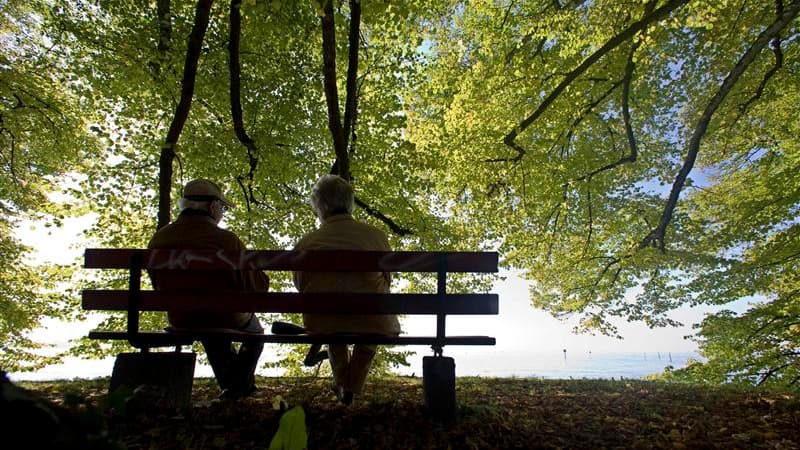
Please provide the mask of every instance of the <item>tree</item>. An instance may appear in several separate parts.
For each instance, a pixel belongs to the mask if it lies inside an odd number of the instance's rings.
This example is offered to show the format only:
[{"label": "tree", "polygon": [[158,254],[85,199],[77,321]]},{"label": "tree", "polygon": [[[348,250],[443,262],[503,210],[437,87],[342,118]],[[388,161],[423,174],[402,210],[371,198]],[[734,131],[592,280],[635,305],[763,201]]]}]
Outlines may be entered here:
[{"label": "tree", "polygon": [[83,170],[83,161],[99,156],[96,138],[85,124],[92,117],[82,111],[83,99],[73,91],[75,80],[64,77],[59,72],[69,61],[51,57],[49,45],[42,38],[43,32],[37,11],[43,5],[37,2],[7,1],[0,19],[0,168],[0,318],[0,365],[5,370],[35,369],[58,358],[46,358],[36,351],[43,346],[28,334],[39,325],[43,317],[65,318],[74,317],[75,309],[71,304],[70,291],[61,285],[70,280],[71,268],[52,265],[33,267],[29,259],[30,249],[21,244],[14,234],[14,228],[30,220],[46,221],[47,226],[58,226],[66,215],[82,210],[69,202],[57,204],[51,195],[61,192],[64,178]]},{"label": "tree", "polygon": [[[619,2],[530,2],[498,4],[457,4],[431,34],[431,81],[411,128],[412,142],[430,153],[447,154],[446,165],[456,161],[468,170],[450,172],[436,188],[455,200],[454,210],[474,213],[470,219],[486,225],[486,235],[497,237],[507,265],[522,268],[533,283],[532,303],[558,316],[579,316],[581,329],[616,334],[610,319],[642,320],[653,326],[671,324],[668,312],[683,304],[722,304],[757,294],[767,303],[740,318],[725,314],[708,320],[698,335],[707,356],[743,370],[734,357],[735,331],[749,329],[754,316],[764,317],[795,288],[775,284],[796,270],[798,243],[795,218],[799,199],[795,177],[796,139],[786,118],[795,113],[797,2],[722,2],[718,4],[677,1]],[[751,367],[787,384],[795,379],[797,339],[784,341],[781,360],[767,367],[762,359]],[[774,341],[765,330],[753,338],[765,346]]]}]

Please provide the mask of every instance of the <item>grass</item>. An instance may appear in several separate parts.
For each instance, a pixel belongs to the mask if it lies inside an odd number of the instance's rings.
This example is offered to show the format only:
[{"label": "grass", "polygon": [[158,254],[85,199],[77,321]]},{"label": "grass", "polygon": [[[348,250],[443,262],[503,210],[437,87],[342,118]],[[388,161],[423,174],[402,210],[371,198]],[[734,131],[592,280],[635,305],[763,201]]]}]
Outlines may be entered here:
[{"label": "grass", "polygon": [[195,379],[192,409],[183,415],[151,404],[139,413],[103,407],[108,379],[47,382],[23,382],[19,385],[59,404],[74,394],[84,399],[83,408],[97,407],[112,440],[129,449],[167,449],[268,448],[282,413],[273,409],[273,401],[280,395],[290,406],[301,405],[305,409],[309,448],[364,449],[401,449],[590,448],[755,448],[800,449],[800,399],[794,393],[727,386],[706,386],[637,380],[553,380],[500,378],[458,378],[457,383],[458,414],[452,422],[442,422],[426,417],[422,407],[422,382],[420,378],[393,377],[370,380],[365,393],[350,408],[338,404],[329,390],[326,378],[258,378],[259,392],[244,400],[222,402],[215,400],[219,390],[211,379]]}]

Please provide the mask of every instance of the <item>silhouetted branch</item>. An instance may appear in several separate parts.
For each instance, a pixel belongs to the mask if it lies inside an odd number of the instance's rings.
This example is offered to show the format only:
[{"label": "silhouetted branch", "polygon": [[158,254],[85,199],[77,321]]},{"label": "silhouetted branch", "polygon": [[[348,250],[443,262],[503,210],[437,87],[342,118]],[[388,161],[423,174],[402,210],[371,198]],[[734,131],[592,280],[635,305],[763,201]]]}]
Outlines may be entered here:
[{"label": "silhouetted branch", "polygon": [[399,236],[404,236],[412,234],[412,230],[400,226],[391,219],[387,217],[381,212],[376,210],[357,197],[355,199],[355,203],[369,215],[379,220],[389,227],[392,232]]},{"label": "silhouetted branch", "polygon": [[343,131],[339,106],[339,98],[336,77],[336,59],[335,26],[333,6],[333,0],[324,0],[323,5],[323,14],[321,18],[322,30],[322,41],[324,88],[328,112],[328,126],[331,133],[336,159],[335,167],[338,174],[349,181],[349,160],[347,156],[345,138]]},{"label": "silhouetted branch", "polygon": [[567,74],[563,80],[556,87],[540,104],[537,109],[522,121],[504,137],[503,142],[518,152],[517,156],[511,160],[520,160],[527,152],[515,142],[517,136],[528,128],[559,96],[567,87],[601,58],[621,44],[634,36],[649,25],[666,17],[673,11],[688,2],[688,0],[671,0],[650,14],[645,14],[640,20],[632,24],[607,42],[603,46],[588,57],[577,67]]},{"label": "silhouetted branch", "polygon": [[159,62],[153,63],[155,76],[160,76],[162,66],[167,62],[171,41],[172,27],[170,7],[170,0],[157,0],[157,18],[159,31],[158,35],[157,50]]},{"label": "silhouetted branch", "polygon": [[768,379],[772,377],[778,372],[796,363],[794,361],[790,361],[775,367],[773,367],[763,372],[759,373],[760,378],[756,385],[758,387],[765,383]]},{"label": "silhouetted branch", "polygon": [[688,176],[694,165],[699,151],[700,142],[704,136],[712,117],[724,99],[750,64],[767,44],[772,39],[787,25],[795,18],[800,10],[800,1],[795,1],[778,16],[774,22],[763,31],[739,60],[705,108],[690,139],[684,162],[674,182],[658,226],[653,230],[641,241],[640,248],[655,246],[664,252],[666,228],[670,222],[680,194]]},{"label": "silhouetted branch", "polygon": [[630,153],[616,161],[599,168],[587,174],[576,179],[576,181],[580,181],[590,179],[595,175],[604,171],[610,170],[623,164],[636,162],[638,155],[638,148],[631,122],[629,107],[630,87],[635,66],[633,60],[635,52],[639,45],[638,41],[632,48],[627,60],[625,75],[623,79],[622,108],[622,112]]},{"label": "silhouetted branch", "polygon": [[260,203],[253,194],[253,185],[255,173],[259,162],[255,142],[246,132],[243,122],[243,115],[241,103],[240,50],[241,26],[241,15],[240,10],[241,0],[231,0],[230,11],[230,26],[228,47],[229,53],[230,97],[231,113],[234,130],[238,140],[246,147],[248,159],[247,187],[243,184],[244,176],[236,177],[245,195],[246,209],[250,211],[251,203]]},{"label": "silhouetted branch", "polygon": [[195,10],[194,24],[189,39],[181,85],[181,96],[163,146],[162,145],[159,161],[159,194],[158,225],[159,229],[170,222],[170,202],[171,186],[173,170],[172,163],[175,156],[175,148],[190,111],[200,53],[205,33],[207,29],[212,0],[198,0]]},{"label": "silhouetted branch", "polygon": [[593,232],[593,214],[591,192],[591,187],[588,182],[586,188],[587,199],[588,221],[587,225],[588,229],[587,237],[583,251],[584,258],[587,253],[590,246]]},{"label": "silhouetted branch", "polygon": [[[9,145],[9,156],[7,160],[6,164],[9,168],[9,171],[15,183],[19,183],[19,178],[16,172],[16,135],[9,129],[3,126],[3,122],[2,115],[0,115],[0,135],[4,134],[4,133],[8,135],[10,140]],[[0,153],[3,157],[3,159],[6,159],[4,154]]]},{"label": "silhouetted branch", "polygon": [[516,141],[517,136],[528,128],[555,100],[567,87],[601,58],[632,37],[652,23],[667,17],[671,12],[687,3],[689,0],[672,0],[651,13],[646,15],[612,38],[587,58],[577,67],[567,74],[561,82],[539,105],[536,110],[521,122],[503,138],[503,143],[517,151],[517,157],[512,159],[516,161],[522,159],[526,152]]},{"label": "silhouetted branch", "polygon": [[[738,121],[741,115],[745,113],[752,103],[760,99],[768,82],[783,65],[783,55],[781,47],[781,39],[779,35],[771,40],[770,46],[773,52],[775,59],[775,63],[764,75],[761,82],[753,96],[744,103],[739,106],[740,112],[739,116],[734,120],[734,124]],[[776,16],[780,16],[783,12],[783,4],[782,0],[776,0]]]},{"label": "silhouetted branch", "polygon": [[[582,123],[584,119],[592,113],[595,108],[609,97],[614,90],[622,84],[622,80],[613,83],[602,95],[592,101],[584,107],[581,115],[574,119],[572,123],[568,127],[564,141],[564,144],[561,145],[561,156],[563,159],[566,148],[570,143],[578,126]],[[561,140],[560,136],[548,150],[548,153],[552,152],[556,145]],[[577,180],[581,180],[586,177],[582,177]]]},{"label": "silhouetted branch", "polygon": [[346,149],[355,118],[357,104],[356,100],[357,94],[358,57],[359,49],[359,35],[361,12],[360,0],[350,0],[350,20],[348,46],[348,68],[346,80],[346,93],[345,112],[343,128],[344,144]]}]

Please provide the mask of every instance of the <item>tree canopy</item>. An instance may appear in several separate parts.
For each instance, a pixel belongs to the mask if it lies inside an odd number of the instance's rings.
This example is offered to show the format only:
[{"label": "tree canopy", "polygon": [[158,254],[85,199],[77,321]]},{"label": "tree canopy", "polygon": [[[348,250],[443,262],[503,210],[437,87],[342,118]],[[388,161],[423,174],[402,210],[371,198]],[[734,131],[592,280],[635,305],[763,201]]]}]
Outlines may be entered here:
[{"label": "tree canopy", "polygon": [[[798,173],[798,1],[599,0],[383,1],[184,0],[71,2],[59,0],[2,1],[0,93],[2,97],[0,202],[9,231],[17,218],[97,212],[98,219],[89,232],[105,246],[139,246],[175,213],[171,203],[183,183],[199,175],[219,180],[239,205],[228,223],[252,248],[285,248],[315,225],[306,203],[307,190],[319,175],[333,171],[351,179],[358,195],[358,216],[388,230],[394,249],[499,249],[505,267],[519,269],[531,283],[531,304],[558,317],[579,317],[579,330],[616,334],[614,318],[662,326],[673,325],[669,312],[682,305],[723,305],[750,298],[758,301],[742,316],[726,311],[707,317],[696,335],[708,363],[688,368],[683,375],[710,381],[737,380],[795,385],[798,379],[800,183]],[[43,316],[77,310],[74,300],[44,300],[45,280],[23,264],[25,249],[8,236],[3,254],[3,308],[21,308],[19,315],[0,318],[3,336],[23,336]],[[19,364],[9,351],[31,343],[5,340],[3,365]],[[46,193],[65,190],[67,203],[50,204]]]}]

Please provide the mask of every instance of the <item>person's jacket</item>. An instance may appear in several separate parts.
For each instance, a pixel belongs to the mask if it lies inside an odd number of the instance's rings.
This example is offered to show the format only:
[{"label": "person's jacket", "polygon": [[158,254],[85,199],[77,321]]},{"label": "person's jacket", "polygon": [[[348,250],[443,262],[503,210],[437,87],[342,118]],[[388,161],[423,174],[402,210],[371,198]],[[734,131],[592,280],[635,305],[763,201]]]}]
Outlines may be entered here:
[{"label": "person's jacket", "polygon": [[[362,250],[391,251],[386,235],[380,230],[370,225],[355,221],[350,214],[340,214],[328,217],[319,228],[303,237],[295,246],[295,250]],[[375,272],[294,272],[294,283],[299,292],[344,292],[367,293],[388,293],[391,279],[389,273]],[[330,315],[304,314],[304,324],[309,333],[355,333],[389,335],[398,335],[401,329],[396,315]]]},{"label": "person's jacket", "polygon": [[[245,246],[234,233],[218,227],[213,218],[204,211],[184,210],[175,221],[158,230],[147,245],[151,249],[204,249],[245,250]],[[227,271],[153,270],[149,272],[154,288],[158,290],[196,290],[200,292],[211,290],[254,291],[266,291],[268,287],[268,279],[262,271]],[[199,311],[175,311],[168,311],[168,318],[171,325],[178,327],[205,327],[240,328],[250,320],[253,312],[229,313],[214,313]],[[218,301],[225,302],[226,298],[219,298]]]}]

